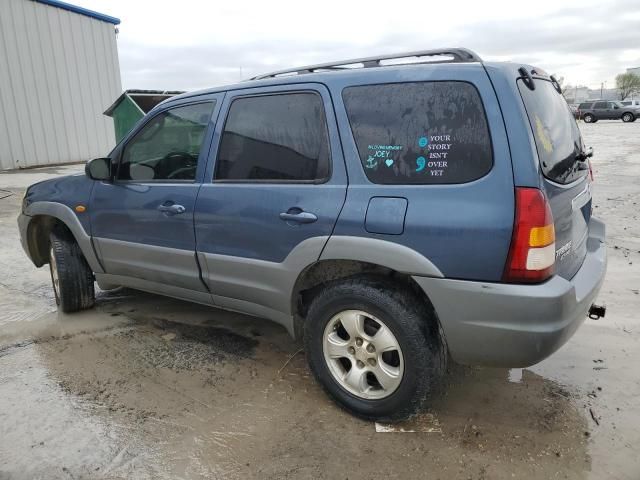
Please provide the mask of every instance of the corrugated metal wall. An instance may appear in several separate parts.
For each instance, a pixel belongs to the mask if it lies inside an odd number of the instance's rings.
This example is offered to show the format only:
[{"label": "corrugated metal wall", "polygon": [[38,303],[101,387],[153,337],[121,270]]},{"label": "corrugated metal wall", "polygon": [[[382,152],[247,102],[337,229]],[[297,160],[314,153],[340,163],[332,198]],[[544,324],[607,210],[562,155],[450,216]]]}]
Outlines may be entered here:
[{"label": "corrugated metal wall", "polygon": [[122,91],[114,25],[82,15],[29,0],[0,0],[0,169],[8,169],[82,161],[106,155],[115,143],[113,120],[102,114]]}]

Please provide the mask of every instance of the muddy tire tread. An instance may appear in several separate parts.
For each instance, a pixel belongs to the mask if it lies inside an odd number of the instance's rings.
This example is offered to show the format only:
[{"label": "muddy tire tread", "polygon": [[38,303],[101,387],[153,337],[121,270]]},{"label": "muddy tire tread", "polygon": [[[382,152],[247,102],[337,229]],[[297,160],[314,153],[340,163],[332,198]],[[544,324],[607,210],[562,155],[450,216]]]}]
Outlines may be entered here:
[{"label": "muddy tire tread", "polygon": [[[312,373],[329,396],[339,405],[360,418],[386,422],[394,422],[408,419],[421,411],[430,396],[437,392],[447,368],[447,350],[439,324],[430,305],[412,291],[407,285],[384,278],[362,276],[328,283],[313,299],[306,318],[304,340],[306,353]],[[333,379],[324,361],[322,350],[322,335],[327,321],[336,313],[346,307],[365,310],[377,315],[390,326],[401,344],[405,361],[405,378],[398,390],[386,398],[374,401],[360,399],[343,390]]]},{"label": "muddy tire tread", "polygon": [[59,282],[58,297],[61,310],[66,313],[71,313],[90,308],[95,304],[94,275],[75,239],[67,232],[61,229],[55,229],[50,236],[50,240],[56,260],[58,270]]}]

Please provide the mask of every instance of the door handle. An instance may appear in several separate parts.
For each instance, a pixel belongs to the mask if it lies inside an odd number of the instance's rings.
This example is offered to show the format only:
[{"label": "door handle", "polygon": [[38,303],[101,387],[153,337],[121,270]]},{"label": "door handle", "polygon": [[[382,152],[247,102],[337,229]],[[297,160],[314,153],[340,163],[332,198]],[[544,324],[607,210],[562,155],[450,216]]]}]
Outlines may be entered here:
[{"label": "door handle", "polygon": [[315,214],[308,212],[301,211],[297,212],[284,212],[279,214],[279,218],[284,221],[289,222],[293,222],[306,224],[315,222],[318,218]]},{"label": "door handle", "polygon": [[169,205],[163,204],[159,206],[158,205],[158,210],[164,214],[168,216],[185,213],[184,212],[186,211],[185,207],[181,205],[175,204]]}]

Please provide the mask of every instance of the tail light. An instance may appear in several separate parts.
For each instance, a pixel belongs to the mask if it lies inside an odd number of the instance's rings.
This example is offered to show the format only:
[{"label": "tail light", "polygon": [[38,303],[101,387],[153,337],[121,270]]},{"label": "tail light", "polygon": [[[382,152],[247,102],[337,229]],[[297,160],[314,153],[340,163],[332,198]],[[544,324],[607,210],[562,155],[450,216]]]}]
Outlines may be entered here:
[{"label": "tail light", "polygon": [[515,213],[514,226],[511,243],[503,278],[504,282],[519,283],[538,283],[547,279],[553,274],[555,261],[555,234],[553,218],[549,204],[541,190],[534,188],[525,188],[517,187],[515,191]]},{"label": "tail light", "polygon": [[590,158],[588,161],[589,170],[589,174],[591,182],[595,181],[594,180],[592,164]]}]

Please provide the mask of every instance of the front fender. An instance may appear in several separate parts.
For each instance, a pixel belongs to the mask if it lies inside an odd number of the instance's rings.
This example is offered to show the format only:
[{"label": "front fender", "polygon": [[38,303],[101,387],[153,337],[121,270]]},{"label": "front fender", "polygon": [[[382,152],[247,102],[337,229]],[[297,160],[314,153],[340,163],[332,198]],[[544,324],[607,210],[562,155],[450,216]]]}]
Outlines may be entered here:
[{"label": "front fender", "polygon": [[95,273],[105,273],[96,255],[90,236],[87,234],[74,211],[66,205],[60,203],[44,201],[37,201],[29,204],[19,219],[19,225],[21,232],[21,236],[24,247],[30,257],[32,253],[28,244],[28,232],[34,217],[41,215],[55,218],[65,225],[73,235],[90,267]]}]

